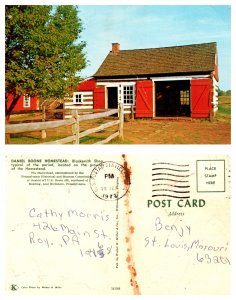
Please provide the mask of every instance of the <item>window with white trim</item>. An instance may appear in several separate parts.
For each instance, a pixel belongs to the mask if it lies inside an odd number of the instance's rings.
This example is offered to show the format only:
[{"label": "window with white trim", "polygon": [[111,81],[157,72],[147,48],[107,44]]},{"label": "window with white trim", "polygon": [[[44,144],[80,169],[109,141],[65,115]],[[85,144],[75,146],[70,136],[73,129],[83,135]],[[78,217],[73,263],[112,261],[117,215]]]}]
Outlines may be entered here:
[{"label": "window with white trim", "polygon": [[83,93],[79,92],[74,92],[73,97],[73,103],[76,104],[82,104],[83,102]]},{"label": "window with white trim", "polygon": [[30,106],[30,97],[27,93],[25,96],[24,94],[23,101],[23,107],[25,108],[29,108]]},{"label": "window with white trim", "polygon": [[131,105],[135,103],[135,94],[134,85],[126,85],[124,86],[123,87],[123,94],[124,104],[129,104]]}]

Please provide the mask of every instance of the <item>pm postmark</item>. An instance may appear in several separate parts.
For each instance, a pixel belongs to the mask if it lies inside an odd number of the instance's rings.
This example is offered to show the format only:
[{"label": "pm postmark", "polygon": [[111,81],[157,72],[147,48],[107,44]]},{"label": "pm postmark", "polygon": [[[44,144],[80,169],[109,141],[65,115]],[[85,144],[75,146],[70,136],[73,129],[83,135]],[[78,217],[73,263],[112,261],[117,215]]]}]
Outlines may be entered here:
[{"label": "pm postmark", "polygon": [[125,196],[129,189],[130,184],[129,180],[127,183],[127,176],[125,168],[121,165],[115,162],[111,161],[106,161],[97,165],[92,171],[90,175],[90,185],[93,192],[96,196],[101,199],[106,201],[110,201],[117,200]]}]

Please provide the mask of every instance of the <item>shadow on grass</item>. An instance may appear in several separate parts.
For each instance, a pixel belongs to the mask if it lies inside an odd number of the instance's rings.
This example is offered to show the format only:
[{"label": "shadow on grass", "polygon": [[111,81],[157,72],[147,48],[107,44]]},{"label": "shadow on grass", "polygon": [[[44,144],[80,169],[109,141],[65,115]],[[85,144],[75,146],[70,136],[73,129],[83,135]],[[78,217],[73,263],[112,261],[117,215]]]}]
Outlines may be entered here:
[{"label": "shadow on grass", "polygon": [[42,139],[41,136],[37,136],[22,134],[11,134],[11,144],[36,144],[48,142],[55,141],[67,137],[65,136],[50,136],[45,139]]},{"label": "shadow on grass", "polygon": [[105,138],[93,136],[84,136],[86,137],[82,137],[80,140],[80,144],[93,144],[97,142],[101,141]]},{"label": "shadow on grass", "polygon": [[36,137],[32,136],[25,135],[19,134],[11,134],[11,138],[10,143],[13,144],[35,144],[40,143],[40,139]]},{"label": "shadow on grass", "polygon": [[[42,140],[41,137],[34,136],[22,134],[11,134],[11,144],[38,144],[46,142],[52,142],[63,138],[67,136],[54,136],[50,137],[50,136],[45,139]],[[99,142],[105,139],[105,137],[91,136],[85,136],[80,139],[80,144],[93,144],[97,142]],[[112,140],[107,144],[132,144],[132,142],[127,140],[122,140],[118,138],[116,138]]]},{"label": "shadow on grass", "polygon": [[[105,139],[104,137],[88,136],[84,136],[86,137],[81,138],[80,143],[83,144],[93,144],[97,142],[101,141]],[[107,143],[108,144],[132,144],[132,142],[127,140],[121,140],[120,138],[116,138],[112,140]]]},{"label": "shadow on grass", "polygon": [[122,140],[121,139],[117,137],[117,138],[114,139],[109,142],[108,144],[132,144],[134,143],[128,140],[124,140],[126,139]]}]

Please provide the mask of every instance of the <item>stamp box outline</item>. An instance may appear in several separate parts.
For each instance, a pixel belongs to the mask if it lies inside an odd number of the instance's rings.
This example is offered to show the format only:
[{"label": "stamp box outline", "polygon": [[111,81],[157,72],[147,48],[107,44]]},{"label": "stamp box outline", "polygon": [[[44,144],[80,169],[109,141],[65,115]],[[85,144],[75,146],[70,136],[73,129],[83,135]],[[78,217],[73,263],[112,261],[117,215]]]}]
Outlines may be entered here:
[{"label": "stamp box outline", "polygon": [[[224,192],[226,191],[226,187],[225,172],[225,160],[223,159],[211,159],[213,160],[209,159],[211,160],[196,160],[196,188],[198,193],[211,193],[220,192]],[[223,176],[224,182],[224,186],[223,190],[217,190],[207,191],[199,190],[198,184],[199,180],[198,175],[198,162],[202,162],[200,161],[211,162],[216,161],[220,162],[219,161],[223,162],[224,166],[224,172]]]}]

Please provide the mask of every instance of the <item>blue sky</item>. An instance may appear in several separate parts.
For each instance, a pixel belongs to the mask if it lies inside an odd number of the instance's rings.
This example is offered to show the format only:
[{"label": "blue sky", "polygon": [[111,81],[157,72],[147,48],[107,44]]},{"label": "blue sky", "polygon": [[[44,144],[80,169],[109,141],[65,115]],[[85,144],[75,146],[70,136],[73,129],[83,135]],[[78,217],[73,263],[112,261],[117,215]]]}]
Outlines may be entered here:
[{"label": "blue sky", "polygon": [[82,5],[77,7],[79,8],[79,16],[82,20],[84,28],[80,39],[87,42],[86,52],[87,58],[90,62],[88,67],[80,73],[83,77],[88,77],[94,74],[110,50],[112,42],[119,42],[122,50],[131,49],[140,49],[190,44],[210,42],[217,42],[218,48],[219,72],[220,80],[219,85],[221,89],[226,90],[231,89],[230,80],[231,82],[231,55],[230,51],[231,45],[231,30],[230,17],[231,13],[229,5],[178,5],[174,6],[170,5],[166,6],[154,5],[110,5],[112,6],[104,5]]}]

